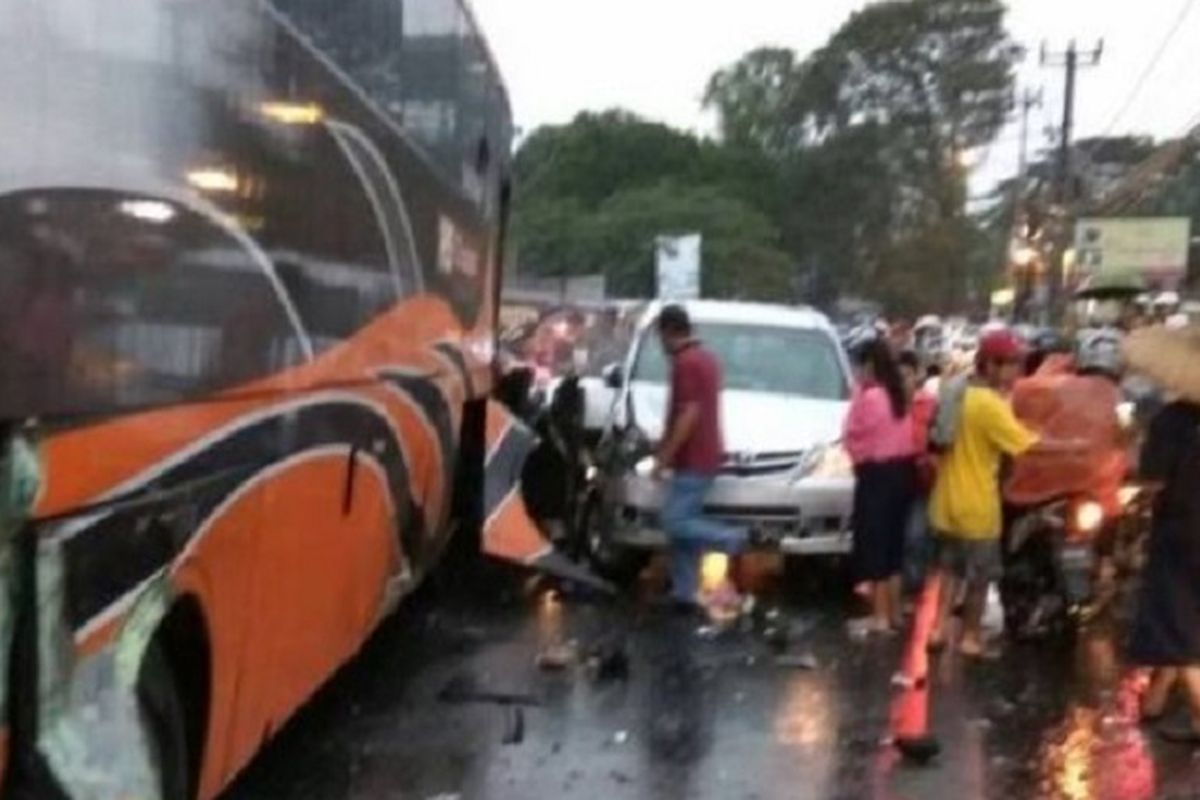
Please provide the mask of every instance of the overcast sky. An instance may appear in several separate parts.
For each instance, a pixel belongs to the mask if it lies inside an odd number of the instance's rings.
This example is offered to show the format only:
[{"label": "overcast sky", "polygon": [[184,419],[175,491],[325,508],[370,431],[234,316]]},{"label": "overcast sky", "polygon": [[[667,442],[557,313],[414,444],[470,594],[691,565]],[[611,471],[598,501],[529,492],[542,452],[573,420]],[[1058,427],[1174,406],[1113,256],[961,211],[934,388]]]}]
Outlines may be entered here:
[{"label": "overcast sky", "polygon": [[[710,73],[760,45],[786,45],[804,54],[821,45],[854,9],[866,4],[856,0],[472,0],[508,84],[519,128],[527,132],[542,124],[567,122],[580,110],[623,107],[655,120],[702,133],[712,133],[714,121],[700,109],[700,98]],[[1041,42],[1060,49],[1073,37],[1089,48],[1102,36],[1106,44],[1100,67],[1079,73],[1077,136],[1104,133],[1189,0],[1010,0],[1009,28],[1015,38],[1029,48],[1029,56],[1019,70],[1019,85],[1045,89],[1045,106],[1031,117],[1031,143],[1045,144],[1045,126],[1060,124],[1063,70],[1042,69],[1037,62]],[[1200,71],[1194,55],[1200,45],[1200,3],[1195,3],[1151,76],[1117,126],[1117,131],[1139,131],[1161,136],[1179,135],[1200,111]],[[975,183],[981,188],[1015,169],[1018,135],[1014,124],[982,157]]]}]

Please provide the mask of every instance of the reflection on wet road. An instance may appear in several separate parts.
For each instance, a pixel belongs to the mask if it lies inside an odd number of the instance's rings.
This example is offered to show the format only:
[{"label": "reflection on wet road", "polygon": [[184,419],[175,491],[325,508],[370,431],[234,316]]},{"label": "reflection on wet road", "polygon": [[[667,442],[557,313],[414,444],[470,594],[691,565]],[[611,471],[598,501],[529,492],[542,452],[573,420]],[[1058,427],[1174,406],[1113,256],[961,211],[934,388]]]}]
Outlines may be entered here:
[{"label": "reflection on wet road", "polygon": [[[876,800],[1043,798],[1058,800],[1139,800],[1200,797],[1200,756],[1161,742],[1137,725],[1138,679],[1122,668],[1110,634],[1096,631],[1073,644],[1011,646],[998,661],[972,663],[950,653],[924,660],[921,602],[913,636],[853,642],[846,636],[843,609],[827,596],[789,599],[766,637],[761,626],[712,638],[697,636],[695,623],[659,610],[589,603],[545,591],[524,592],[514,583],[503,598],[423,598],[386,625],[364,653],[283,732],[228,794],[232,800],[295,798],[358,800],[381,798],[653,798]],[[939,753],[923,765],[920,750],[902,757],[893,740],[919,738],[925,726]],[[605,666],[614,654],[628,655],[629,679]],[[560,645],[551,670],[534,663],[548,645]]]}]

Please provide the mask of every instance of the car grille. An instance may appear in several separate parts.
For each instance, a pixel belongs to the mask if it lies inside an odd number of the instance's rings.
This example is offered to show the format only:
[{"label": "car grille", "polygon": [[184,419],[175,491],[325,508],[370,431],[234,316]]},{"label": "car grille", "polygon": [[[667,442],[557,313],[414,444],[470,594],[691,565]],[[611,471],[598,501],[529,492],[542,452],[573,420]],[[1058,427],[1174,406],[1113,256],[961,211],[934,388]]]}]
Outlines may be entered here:
[{"label": "car grille", "polygon": [[767,505],[759,506],[707,504],[704,507],[704,515],[735,521],[741,519],[773,519],[786,521],[800,519],[800,509],[795,506],[773,506]]},{"label": "car grille", "polygon": [[804,455],[804,451],[791,451],[793,452],[737,453],[728,455],[721,470],[721,474],[741,477],[760,476],[788,472],[796,468],[800,463]]}]

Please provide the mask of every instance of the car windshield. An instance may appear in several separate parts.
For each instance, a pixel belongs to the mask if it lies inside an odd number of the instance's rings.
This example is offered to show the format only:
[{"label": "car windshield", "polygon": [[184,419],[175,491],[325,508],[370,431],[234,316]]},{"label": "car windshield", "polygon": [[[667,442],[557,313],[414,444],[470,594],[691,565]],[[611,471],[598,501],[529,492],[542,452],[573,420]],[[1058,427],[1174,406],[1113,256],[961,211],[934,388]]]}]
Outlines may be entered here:
[{"label": "car windshield", "polygon": [[[725,389],[786,394],[826,400],[844,400],[848,395],[848,387],[842,364],[831,337],[820,331],[796,328],[749,325],[701,323],[696,326],[697,337],[716,354],[722,365]],[[634,381],[665,384],[668,380],[669,367],[661,348],[651,335],[643,339],[634,374]]]}]

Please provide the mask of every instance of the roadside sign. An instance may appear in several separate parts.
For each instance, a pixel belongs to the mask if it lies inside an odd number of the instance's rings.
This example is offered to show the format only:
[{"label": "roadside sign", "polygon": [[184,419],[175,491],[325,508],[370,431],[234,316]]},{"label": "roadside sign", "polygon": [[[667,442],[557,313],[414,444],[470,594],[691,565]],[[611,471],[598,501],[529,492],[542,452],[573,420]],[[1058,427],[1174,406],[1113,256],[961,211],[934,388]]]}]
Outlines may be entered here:
[{"label": "roadside sign", "polygon": [[1190,220],[1185,217],[1148,217],[1144,218],[1081,218],[1076,225],[1076,256],[1079,271],[1092,282],[1135,281],[1149,288],[1175,288],[1186,275],[1190,237]]},{"label": "roadside sign", "polygon": [[656,238],[657,298],[670,301],[698,299],[701,295],[701,268],[702,236],[698,233],[679,236],[660,236]]}]

